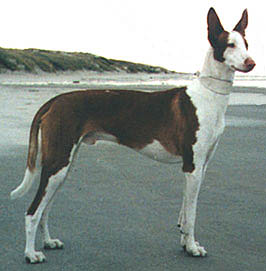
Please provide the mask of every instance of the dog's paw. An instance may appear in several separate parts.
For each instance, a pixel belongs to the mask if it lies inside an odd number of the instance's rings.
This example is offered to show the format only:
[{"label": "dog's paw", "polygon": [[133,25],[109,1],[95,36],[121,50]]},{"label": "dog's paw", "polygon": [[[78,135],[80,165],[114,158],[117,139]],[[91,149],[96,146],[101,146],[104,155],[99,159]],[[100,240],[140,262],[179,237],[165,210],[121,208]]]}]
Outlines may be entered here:
[{"label": "dog's paw", "polygon": [[57,239],[51,239],[49,240],[44,242],[44,248],[47,249],[63,249],[64,245],[64,243]]},{"label": "dog's paw", "polygon": [[183,247],[186,252],[191,256],[196,257],[203,257],[207,256],[207,252],[204,247],[200,246],[198,242],[195,242],[189,246],[187,245]]},{"label": "dog's paw", "polygon": [[37,251],[32,251],[34,252],[26,252],[25,254],[25,258],[28,263],[34,264],[39,263],[43,263],[46,259],[45,255],[41,252]]}]

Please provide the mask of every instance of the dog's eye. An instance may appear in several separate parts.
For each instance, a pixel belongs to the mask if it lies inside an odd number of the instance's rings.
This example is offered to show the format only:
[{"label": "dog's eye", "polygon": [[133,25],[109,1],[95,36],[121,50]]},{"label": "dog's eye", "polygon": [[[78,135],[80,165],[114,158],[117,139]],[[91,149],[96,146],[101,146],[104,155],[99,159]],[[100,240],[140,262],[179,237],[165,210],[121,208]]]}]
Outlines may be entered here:
[{"label": "dog's eye", "polygon": [[231,48],[235,48],[235,44],[233,43],[229,43],[227,46]]}]

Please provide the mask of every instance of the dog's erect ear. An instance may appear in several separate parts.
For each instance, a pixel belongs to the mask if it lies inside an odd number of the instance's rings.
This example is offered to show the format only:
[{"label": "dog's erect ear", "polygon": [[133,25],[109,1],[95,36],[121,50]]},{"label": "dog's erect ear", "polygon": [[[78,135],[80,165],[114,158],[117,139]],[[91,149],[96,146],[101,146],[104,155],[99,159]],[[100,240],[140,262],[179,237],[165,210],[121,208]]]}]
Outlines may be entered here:
[{"label": "dog's erect ear", "polygon": [[207,18],[208,28],[208,39],[212,46],[212,47],[216,48],[218,45],[218,39],[221,33],[224,32],[224,29],[220,21],[218,16],[213,8],[210,8]]},{"label": "dog's erect ear", "polygon": [[238,32],[244,36],[245,36],[245,30],[248,24],[248,14],[247,9],[245,9],[240,20],[233,30]]}]

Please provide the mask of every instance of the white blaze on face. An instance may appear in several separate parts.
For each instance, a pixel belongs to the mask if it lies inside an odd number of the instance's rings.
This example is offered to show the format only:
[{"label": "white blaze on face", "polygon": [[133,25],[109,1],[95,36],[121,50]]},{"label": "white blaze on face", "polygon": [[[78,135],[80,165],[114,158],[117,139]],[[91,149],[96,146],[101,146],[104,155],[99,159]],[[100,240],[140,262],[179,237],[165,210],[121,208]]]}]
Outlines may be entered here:
[{"label": "white blaze on face", "polygon": [[224,54],[225,62],[223,62],[231,68],[231,69],[245,72],[248,71],[247,68],[246,63],[247,59],[250,59],[250,57],[246,47],[245,42],[242,36],[239,32],[235,31],[234,31],[229,34],[228,39],[228,46],[225,51]]}]

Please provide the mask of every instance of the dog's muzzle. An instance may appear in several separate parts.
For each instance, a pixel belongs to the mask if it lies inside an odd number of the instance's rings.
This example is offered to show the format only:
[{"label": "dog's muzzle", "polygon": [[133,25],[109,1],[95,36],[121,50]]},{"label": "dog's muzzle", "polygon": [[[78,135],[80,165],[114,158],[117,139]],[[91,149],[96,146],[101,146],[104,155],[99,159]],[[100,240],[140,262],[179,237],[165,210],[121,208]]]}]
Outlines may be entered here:
[{"label": "dog's muzzle", "polygon": [[250,57],[245,60],[243,65],[243,69],[237,68],[234,66],[232,66],[232,68],[233,70],[246,73],[251,71],[256,65],[255,61],[251,58]]}]

